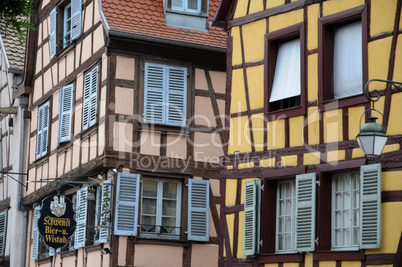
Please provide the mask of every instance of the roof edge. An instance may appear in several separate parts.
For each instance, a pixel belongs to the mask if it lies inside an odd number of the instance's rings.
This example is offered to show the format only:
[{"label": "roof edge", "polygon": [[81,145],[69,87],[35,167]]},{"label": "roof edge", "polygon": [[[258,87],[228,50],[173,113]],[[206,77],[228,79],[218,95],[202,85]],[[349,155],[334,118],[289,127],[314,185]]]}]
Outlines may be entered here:
[{"label": "roof edge", "polygon": [[224,47],[213,46],[201,44],[192,43],[175,40],[168,39],[151,36],[144,35],[126,32],[113,30],[109,29],[109,36],[122,37],[138,40],[145,41],[149,41],[162,44],[167,44],[185,47],[210,51],[222,53],[226,53],[226,48]]},{"label": "roof edge", "polygon": [[0,43],[2,47],[3,52],[6,62],[7,66],[7,70],[9,70],[11,68],[10,65],[7,54],[5,47],[5,46],[2,39],[1,34],[0,35]]},{"label": "roof edge", "polygon": [[103,22],[106,29],[107,34],[109,33],[110,29],[109,25],[103,12],[102,1],[103,0],[99,0],[99,8],[101,17],[101,21]]}]

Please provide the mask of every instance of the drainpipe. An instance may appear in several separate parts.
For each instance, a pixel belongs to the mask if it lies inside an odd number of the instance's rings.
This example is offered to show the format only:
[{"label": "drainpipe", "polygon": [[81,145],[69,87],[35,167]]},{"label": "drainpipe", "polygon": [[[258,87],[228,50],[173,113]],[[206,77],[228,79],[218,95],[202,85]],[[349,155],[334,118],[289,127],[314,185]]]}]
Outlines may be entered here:
[{"label": "drainpipe", "polygon": [[26,244],[27,236],[26,238],[27,232],[27,217],[28,213],[26,208],[22,204],[23,190],[22,183],[23,185],[24,157],[24,148],[25,124],[24,113],[28,105],[28,96],[20,96],[19,99],[19,104],[21,108],[21,112],[20,117],[21,121],[20,134],[20,148],[19,169],[19,173],[20,173],[19,177],[18,206],[18,210],[22,211],[24,215],[23,216],[22,239],[21,267],[25,267]]}]

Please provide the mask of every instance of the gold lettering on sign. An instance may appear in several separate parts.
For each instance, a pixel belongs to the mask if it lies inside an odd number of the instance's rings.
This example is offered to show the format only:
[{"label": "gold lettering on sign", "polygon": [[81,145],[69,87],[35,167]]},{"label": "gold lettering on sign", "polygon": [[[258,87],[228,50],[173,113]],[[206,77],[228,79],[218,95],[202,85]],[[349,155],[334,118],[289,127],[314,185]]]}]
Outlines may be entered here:
[{"label": "gold lettering on sign", "polygon": [[44,225],[55,226],[70,227],[71,223],[71,220],[68,218],[60,218],[50,217],[49,215],[44,218]]}]

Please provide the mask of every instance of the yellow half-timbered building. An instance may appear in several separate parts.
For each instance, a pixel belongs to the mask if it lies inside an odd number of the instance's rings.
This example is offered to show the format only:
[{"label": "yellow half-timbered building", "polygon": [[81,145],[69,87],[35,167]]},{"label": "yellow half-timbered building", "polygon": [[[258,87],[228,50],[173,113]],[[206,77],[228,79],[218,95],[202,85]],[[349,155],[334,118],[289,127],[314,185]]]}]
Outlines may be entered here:
[{"label": "yellow half-timbered building", "polygon": [[[228,31],[227,59],[226,150],[222,161],[226,168],[221,175],[220,266],[310,266],[402,266],[402,197],[401,106],[402,96],[400,83],[377,81],[368,82],[374,79],[402,82],[402,30],[401,11],[402,1],[398,0],[324,0],[222,0],[213,22]],[[369,157],[361,151],[356,137],[370,116],[378,117],[379,126],[384,126],[389,137],[380,156]],[[365,84],[369,90],[365,96]]]}]

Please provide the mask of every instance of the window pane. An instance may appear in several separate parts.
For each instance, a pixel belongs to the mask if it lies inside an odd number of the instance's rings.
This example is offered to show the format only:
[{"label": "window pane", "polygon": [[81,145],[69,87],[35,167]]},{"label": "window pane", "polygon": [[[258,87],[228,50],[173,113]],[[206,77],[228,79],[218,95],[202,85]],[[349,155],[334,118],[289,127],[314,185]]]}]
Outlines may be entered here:
[{"label": "window pane", "polygon": [[145,180],[143,182],[143,196],[146,197],[156,197],[157,195],[157,181],[153,181]]},{"label": "window pane", "polygon": [[163,185],[163,198],[177,199],[177,185],[176,183],[168,182],[164,182]]},{"label": "window pane", "polygon": [[198,10],[198,0],[188,0],[188,9],[194,10]]},{"label": "window pane", "polygon": [[148,199],[144,198],[142,204],[142,213],[148,215],[156,215],[156,199]]},{"label": "window pane", "polygon": [[172,0],[172,8],[183,9],[183,1],[181,0]]},{"label": "window pane", "polygon": [[176,228],[176,219],[174,218],[164,218],[166,217],[162,218],[162,233],[164,233],[175,234]]},{"label": "window pane", "polygon": [[167,216],[176,216],[176,201],[174,200],[163,200],[162,215]]},{"label": "window pane", "polygon": [[156,226],[155,228],[156,222],[156,216],[142,216],[141,231],[146,232],[155,232],[156,230]]}]

